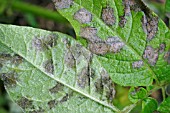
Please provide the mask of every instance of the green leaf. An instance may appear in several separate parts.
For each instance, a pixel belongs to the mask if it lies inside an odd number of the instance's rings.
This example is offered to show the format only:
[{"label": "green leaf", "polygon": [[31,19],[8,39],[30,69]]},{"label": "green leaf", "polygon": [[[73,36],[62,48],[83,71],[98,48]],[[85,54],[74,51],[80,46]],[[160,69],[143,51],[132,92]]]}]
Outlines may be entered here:
[{"label": "green leaf", "polygon": [[166,81],[170,82],[170,68],[169,53],[170,37],[166,37],[170,32],[162,20],[160,19],[151,11],[139,0],[127,1],[129,0],[65,0],[59,1],[53,0],[58,11],[71,23],[74,28],[77,35],[78,40],[93,53],[98,55],[97,57],[101,63],[103,67],[107,70],[112,80],[117,83],[124,86],[148,86],[152,84],[153,79],[156,79],[157,82],[162,81]]},{"label": "green leaf", "polygon": [[160,105],[158,109],[158,111],[160,111],[162,113],[166,113],[170,112],[170,97],[167,97]]},{"label": "green leaf", "polygon": [[129,94],[128,95],[131,102],[135,103],[139,101],[141,99],[142,99],[146,98],[147,94],[147,93],[146,89],[142,88],[135,89],[133,86],[129,91]]},{"label": "green leaf", "polygon": [[62,113],[73,113],[77,112],[86,113],[105,113],[103,112],[111,113],[115,111],[118,112],[120,111],[112,104],[114,98],[115,92],[114,85],[108,75],[105,69],[101,65],[97,58],[97,56],[93,54],[85,48],[79,43],[75,40],[66,35],[56,32],[51,32],[43,30],[26,27],[22,27],[10,25],[4,25],[0,24],[0,69],[1,79],[4,81],[5,87],[8,93],[13,100],[15,102],[26,112],[39,112]]},{"label": "green leaf", "polygon": [[142,113],[152,113],[157,109],[158,105],[157,101],[154,99],[150,97],[147,98],[142,101]]}]

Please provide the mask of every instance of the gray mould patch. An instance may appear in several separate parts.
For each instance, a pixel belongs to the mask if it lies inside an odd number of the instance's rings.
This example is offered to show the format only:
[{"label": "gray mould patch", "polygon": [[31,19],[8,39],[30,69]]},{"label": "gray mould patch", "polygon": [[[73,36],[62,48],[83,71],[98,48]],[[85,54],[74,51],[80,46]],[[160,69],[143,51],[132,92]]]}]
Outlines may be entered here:
[{"label": "gray mould patch", "polygon": [[70,8],[71,5],[73,5],[73,0],[53,0],[53,1],[55,5],[56,9],[61,9]]},{"label": "gray mould patch", "polygon": [[52,74],[54,74],[54,68],[52,59],[50,60],[48,60],[43,63],[43,66],[45,70],[45,72]]},{"label": "gray mould patch", "polygon": [[143,65],[143,61],[141,60],[137,61],[136,61],[132,63],[132,67],[135,68],[141,68]]},{"label": "gray mould patch", "polygon": [[89,45],[88,45],[91,52],[97,54],[103,55],[109,52],[117,53],[121,51],[120,50],[126,45],[121,41],[120,40],[118,37],[109,37],[108,39],[104,41],[100,41],[93,43],[89,43]]},{"label": "gray mould patch", "polygon": [[115,19],[114,12],[113,8],[109,7],[102,9],[102,19],[106,24],[110,26],[114,24],[116,21]]},{"label": "gray mould patch", "polygon": [[79,10],[74,14],[74,19],[75,19],[79,22],[83,24],[88,23],[90,23],[92,20],[92,14],[88,11],[85,9],[83,8]]},{"label": "gray mould patch", "polygon": [[158,56],[158,50],[153,49],[151,46],[147,46],[144,52],[143,57],[143,58],[148,60],[148,63],[152,66],[154,66],[156,63],[158,59],[159,54]]},{"label": "gray mould patch", "polygon": [[38,51],[42,51],[44,48],[44,44],[42,40],[42,39],[35,37],[32,41],[32,47],[36,49]]},{"label": "gray mould patch", "polygon": [[153,39],[156,34],[158,30],[158,17],[153,16],[149,17],[146,16],[147,23],[145,23],[147,32],[147,38],[149,41]]},{"label": "gray mould patch", "polygon": [[10,72],[8,73],[3,73],[0,77],[2,81],[3,81],[5,86],[10,88],[11,87],[15,87],[17,83],[17,78],[18,76],[16,72]]},{"label": "gray mould patch", "polygon": [[67,51],[65,55],[64,60],[65,64],[70,68],[74,68],[76,65],[76,64],[73,54],[69,51]]},{"label": "gray mould patch", "polygon": [[166,45],[165,43],[161,43],[159,49],[159,53],[163,53],[165,51]]},{"label": "gray mould patch", "polygon": [[3,63],[12,59],[11,58],[12,56],[10,54],[0,53],[0,63]]},{"label": "gray mould patch", "polygon": [[60,103],[66,102],[69,98],[69,96],[67,92],[66,94],[60,101]]},{"label": "gray mould patch", "polygon": [[165,61],[167,61],[168,64],[170,64],[170,49],[169,51],[165,53],[164,57]]},{"label": "gray mould patch", "polygon": [[78,78],[77,82],[78,86],[84,89],[85,87],[89,85],[90,81],[90,78],[88,68],[83,68],[83,71],[82,69],[81,73],[78,74]]},{"label": "gray mould patch", "polygon": [[24,109],[24,110],[28,108],[31,108],[32,106],[33,101],[28,99],[24,97],[23,97],[18,101],[17,102],[17,103],[20,107]]},{"label": "gray mould patch", "polygon": [[56,46],[57,42],[57,40],[58,36],[56,34],[53,34],[49,35],[43,39],[44,42],[46,46],[51,48],[55,46]]},{"label": "gray mould patch", "polygon": [[109,37],[106,41],[107,44],[110,45],[110,49],[109,50],[110,52],[114,52],[115,53],[120,52],[120,50],[126,45],[121,41],[120,40],[118,37]]},{"label": "gray mould patch", "polygon": [[84,27],[86,28],[81,28],[80,32],[80,36],[86,39],[91,42],[96,42],[100,40],[101,40],[101,39],[97,37],[97,29],[93,27]]},{"label": "gray mould patch", "polygon": [[57,83],[55,86],[50,89],[49,88],[50,93],[54,94],[60,92],[58,91],[62,91],[64,87],[64,85],[60,83]]},{"label": "gray mould patch", "polygon": [[71,51],[73,56],[75,60],[79,58],[82,53],[83,55],[82,50],[82,45],[78,44],[75,45],[70,47],[70,51]]},{"label": "gray mould patch", "polygon": [[57,104],[56,100],[51,100],[47,103],[50,109],[55,108],[56,104]]},{"label": "gray mould patch", "polygon": [[100,94],[104,93],[103,92],[103,88],[102,79],[97,79],[95,83],[94,82],[95,87],[95,91]]},{"label": "gray mould patch", "polygon": [[103,55],[107,53],[109,50],[109,46],[105,43],[89,43],[89,46],[88,44],[89,49],[92,53],[97,54]]}]

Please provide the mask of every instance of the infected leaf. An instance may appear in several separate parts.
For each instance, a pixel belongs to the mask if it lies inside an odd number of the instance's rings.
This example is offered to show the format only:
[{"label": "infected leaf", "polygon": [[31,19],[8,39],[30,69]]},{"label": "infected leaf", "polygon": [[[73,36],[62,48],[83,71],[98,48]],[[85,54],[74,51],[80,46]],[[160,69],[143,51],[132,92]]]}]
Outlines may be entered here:
[{"label": "infected leaf", "polygon": [[43,39],[43,40],[46,45],[46,46],[51,48],[55,46],[56,46],[57,42],[57,35],[53,34],[49,35]]},{"label": "infected leaf", "polygon": [[69,96],[66,92],[66,94],[60,101],[61,103],[66,102],[69,98]]},{"label": "infected leaf", "polygon": [[83,24],[88,23],[92,21],[92,14],[88,11],[85,9],[83,8],[79,10],[74,14],[74,19],[75,19],[81,23],[85,23]]},{"label": "infected leaf", "polygon": [[166,45],[167,44],[164,43],[160,44],[159,51],[159,53],[163,53],[165,51]]},{"label": "infected leaf", "polygon": [[70,51],[68,51],[67,53],[66,51],[65,59],[64,57],[65,63],[66,65],[71,68],[74,68],[76,64],[74,63],[76,63],[74,57]]},{"label": "infected leaf", "polygon": [[42,51],[44,48],[44,44],[42,40],[42,39],[35,37],[32,41],[32,47],[36,49],[38,51]]}]

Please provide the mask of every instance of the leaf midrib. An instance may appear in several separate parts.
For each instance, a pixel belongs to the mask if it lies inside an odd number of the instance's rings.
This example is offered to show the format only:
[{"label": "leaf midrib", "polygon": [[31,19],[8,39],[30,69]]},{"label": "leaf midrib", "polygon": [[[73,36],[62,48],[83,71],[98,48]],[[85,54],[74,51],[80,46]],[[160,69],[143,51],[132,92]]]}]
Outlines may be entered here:
[{"label": "leaf midrib", "polygon": [[[80,94],[83,95],[88,98],[102,105],[107,107],[112,110],[118,112],[120,111],[116,106],[112,105],[112,106],[95,98],[83,92],[82,92],[75,88],[66,84],[66,83],[61,80],[57,78],[54,78],[52,74],[50,75],[44,71],[42,71],[44,70],[40,68],[32,62],[28,61],[30,60],[28,59],[23,55],[21,55],[23,54],[15,50],[7,44],[1,41],[0,42],[6,46],[15,53],[16,53],[28,62],[38,70],[40,71],[49,77],[53,79],[67,87]],[[5,34],[6,33],[2,32],[4,35],[5,37]],[[52,54],[52,58],[53,60],[53,56]],[[14,30],[13,32],[15,32]]]}]

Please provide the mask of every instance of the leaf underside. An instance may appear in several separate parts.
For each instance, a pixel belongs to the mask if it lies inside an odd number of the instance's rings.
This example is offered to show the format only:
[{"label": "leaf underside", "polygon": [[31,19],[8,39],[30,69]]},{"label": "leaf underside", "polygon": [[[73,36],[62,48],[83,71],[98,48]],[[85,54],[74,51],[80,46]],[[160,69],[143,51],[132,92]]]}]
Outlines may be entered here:
[{"label": "leaf underside", "polygon": [[66,35],[60,33],[50,32],[43,30],[36,29],[27,27],[23,27],[8,25],[0,25],[0,70],[1,78],[4,82],[6,90],[12,99],[22,108],[27,112],[49,112],[58,113],[56,112],[69,113],[79,112],[86,113],[98,113],[118,111],[118,109],[112,105],[113,100],[115,93],[114,85],[112,81],[106,71],[101,65],[96,56],[89,51],[80,44],[73,39]]},{"label": "leaf underside", "polygon": [[102,65],[107,71],[114,82],[124,86],[147,86],[151,84],[154,78],[158,82],[169,82],[170,80],[170,44],[170,33],[168,29],[161,19],[160,19],[149,9],[144,5],[142,1],[138,0],[80,0],[63,0],[59,1],[53,0],[57,10],[71,23],[76,32],[77,37],[80,42],[93,53],[98,54],[97,59],[98,58]]}]

